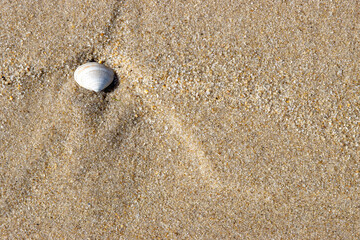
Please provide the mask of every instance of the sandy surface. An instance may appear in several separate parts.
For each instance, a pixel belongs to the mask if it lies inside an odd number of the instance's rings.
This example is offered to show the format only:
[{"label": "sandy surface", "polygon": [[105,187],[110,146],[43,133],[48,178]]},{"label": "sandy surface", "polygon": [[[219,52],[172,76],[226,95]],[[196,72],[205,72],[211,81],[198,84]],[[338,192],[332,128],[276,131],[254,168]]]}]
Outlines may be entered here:
[{"label": "sandy surface", "polygon": [[[20,1],[0,0],[0,239],[11,239],[183,239],[360,239],[360,158],[360,81],[360,5],[358,1],[264,1],[144,1],[138,0],[108,1]],[[72,77],[77,66],[91,60],[101,61],[116,71],[117,82],[103,92],[95,93],[79,87]]]}]

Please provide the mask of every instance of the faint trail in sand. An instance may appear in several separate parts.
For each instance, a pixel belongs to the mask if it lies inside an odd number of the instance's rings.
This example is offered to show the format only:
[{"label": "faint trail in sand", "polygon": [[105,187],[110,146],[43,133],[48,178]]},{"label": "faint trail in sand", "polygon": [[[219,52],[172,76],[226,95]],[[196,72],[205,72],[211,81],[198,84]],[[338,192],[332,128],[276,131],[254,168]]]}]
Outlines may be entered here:
[{"label": "faint trail in sand", "polygon": [[[187,149],[188,155],[183,159],[191,159],[190,165],[194,166],[194,169],[197,169],[205,183],[211,188],[215,189],[222,188],[224,184],[221,184],[220,179],[216,171],[213,170],[212,164],[208,157],[203,150],[202,143],[198,140],[196,136],[177,115],[176,111],[158,101],[151,99],[151,95],[145,94],[146,86],[144,85],[139,85],[136,90],[136,94],[142,96],[147,107],[151,108],[152,105],[156,105],[161,111],[156,112],[157,118],[163,120],[164,125],[172,126],[171,134],[181,138],[183,146]],[[122,56],[112,59],[112,65],[121,65],[122,70],[117,75],[128,74],[128,79],[147,79],[147,81],[151,81],[151,77],[147,77],[149,71],[139,68],[132,60],[125,56]],[[158,120],[155,124],[160,124]]]},{"label": "faint trail in sand", "polygon": [[172,133],[179,137],[183,140],[182,143],[188,151],[190,155],[191,160],[191,164],[196,167],[199,171],[203,179],[208,183],[211,188],[217,189],[223,186],[222,185],[217,174],[213,169],[211,162],[203,150],[201,142],[197,139],[195,134],[188,128],[186,128],[185,124],[178,118],[173,110],[169,109],[163,105],[159,107],[162,108],[164,114],[161,114],[161,117],[173,127]]}]

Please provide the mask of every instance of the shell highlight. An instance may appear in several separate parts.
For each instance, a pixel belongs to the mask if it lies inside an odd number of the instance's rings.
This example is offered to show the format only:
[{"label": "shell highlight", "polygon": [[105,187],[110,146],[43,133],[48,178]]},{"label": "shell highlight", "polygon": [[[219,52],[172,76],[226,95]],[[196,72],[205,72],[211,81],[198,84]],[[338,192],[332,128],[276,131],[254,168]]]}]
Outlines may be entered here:
[{"label": "shell highlight", "polygon": [[75,81],[81,86],[89,90],[93,91],[98,92],[104,89],[109,86],[112,82],[114,78],[114,71],[111,69],[102,64],[101,64],[94,62],[89,62],[78,67],[75,72],[74,75]]}]

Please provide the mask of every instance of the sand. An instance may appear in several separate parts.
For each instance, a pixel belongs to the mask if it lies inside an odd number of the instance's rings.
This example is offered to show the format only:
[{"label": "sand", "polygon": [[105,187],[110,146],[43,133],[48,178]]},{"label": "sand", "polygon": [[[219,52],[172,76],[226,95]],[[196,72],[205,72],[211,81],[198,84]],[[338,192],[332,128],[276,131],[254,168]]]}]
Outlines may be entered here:
[{"label": "sand", "polygon": [[[0,13],[0,239],[360,239],[360,167],[359,163],[360,111],[359,62],[360,6],[358,1],[218,1],[94,1],[1,1]],[[76,67],[89,61],[102,62],[116,71],[116,81],[105,91],[97,93],[79,87],[72,77]]]}]

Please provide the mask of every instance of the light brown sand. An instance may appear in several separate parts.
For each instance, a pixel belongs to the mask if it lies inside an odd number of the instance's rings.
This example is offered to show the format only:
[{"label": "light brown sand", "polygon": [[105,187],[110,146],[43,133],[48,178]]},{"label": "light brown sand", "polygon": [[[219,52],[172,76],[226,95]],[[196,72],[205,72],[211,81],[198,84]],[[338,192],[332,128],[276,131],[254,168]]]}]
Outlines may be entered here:
[{"label": "light brown sand", "polygon": [[[0,10],[0,172],[0,238],[5,239],[136,239],[360,239],[359,147],[360,127],[360,51],[360,5],[358,1],[232,1],[228,0],[214,1],[88,1],[12,1],[2,0]],[[99,94],[80,88],[75,82],[72,75],[77,66],[91,60],[102,61],[116,71],[118,82]]]}]

